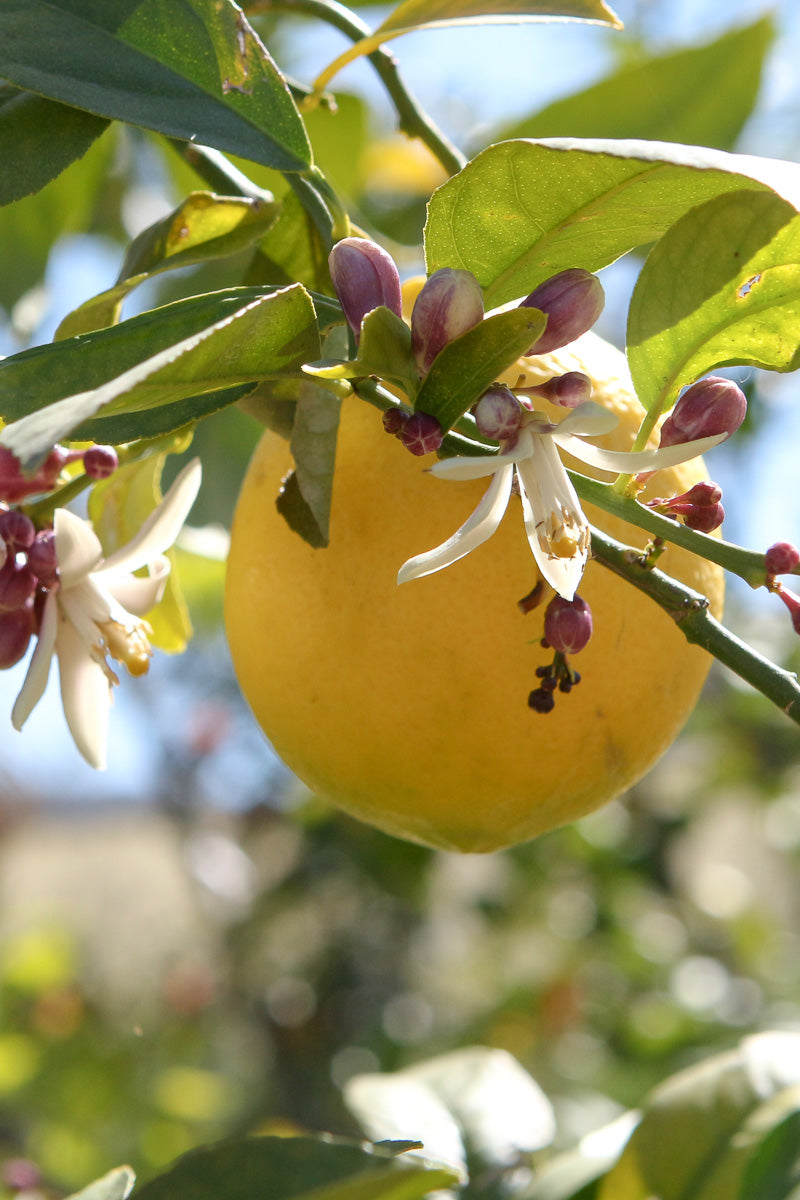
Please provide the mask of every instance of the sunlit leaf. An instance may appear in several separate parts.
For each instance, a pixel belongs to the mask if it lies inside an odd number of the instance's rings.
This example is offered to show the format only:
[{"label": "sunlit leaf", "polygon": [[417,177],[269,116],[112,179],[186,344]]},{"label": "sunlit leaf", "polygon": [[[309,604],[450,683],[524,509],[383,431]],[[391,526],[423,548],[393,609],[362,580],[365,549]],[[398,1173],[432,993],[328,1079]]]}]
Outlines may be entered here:
[{"label": "sunlit leaf", "polygon": [[472,270],[484,288],[488,307],[528,294],[539,282],[565,268],[580,267],[594,272],[635,247],[654,242],[689,209],[716,195],[745,188],[761,191],[771,190],[800,208],[800,164],[667,143],[552,139],[541,142],[519,141],[500,143],[481,153],[431,197],[426,234],[427,273],[446,266]]},{"label": "sunlit leaf", "polygon": [[397,383],[413,401],[419,384],[418,374],[411,352],[411,328],[392,311],[384,306],[380,306],[366,315],[363,321],[356,360],[329,363],[307,364],[304,368],[308,374],[331,379],[357,379],[372,375]]},{"label": "sunlit leaf", "polygon": [[767,16],[750,25],[726,32],[714,41],[628,63],[594,85],[556,101],[532,115],[496,130],[491,140],[564,136],[587,138],[647,138],[730,149],[752,111],[758,93],[763,65],[774,36],[774,22]]},{"label": "sunlit leaf", "polygon": [[770,1132],[748,1163],[743,1175],[738,1200],[797,1200],[800,1195],[800,1107],[792,1112]]},{"label": "sunlit leaf", "polygon": [[126,1200],[134,1184],[135,1178],[133,1170],[126,1165],[112,1170],[86,1187],[68,1197],[68,1200]]},{"label": "sunlit leaf", "polygon": [[104,117],[118,119],[188,141],[197,141],[283,170],[302,171],[310,166],[311,154],[305,130],[285,81],[239,9],[231,0],[117,0],[112,4],[99,4],[92,0],[25,0],[24,4],[0,5],[0,75],[17,86]]},{"label": "sunlit leaf", "polygon": [[682,387],[715,368],[741,363],[779,371],[794,370],[800,361],[800,217],[790,204],[771,193],[737,191],[711,200],[687,213],[667,232],[649,255],[632,296],[628,326],[628,354],[633,380],[643,405],[660,411],[672,404]]}]

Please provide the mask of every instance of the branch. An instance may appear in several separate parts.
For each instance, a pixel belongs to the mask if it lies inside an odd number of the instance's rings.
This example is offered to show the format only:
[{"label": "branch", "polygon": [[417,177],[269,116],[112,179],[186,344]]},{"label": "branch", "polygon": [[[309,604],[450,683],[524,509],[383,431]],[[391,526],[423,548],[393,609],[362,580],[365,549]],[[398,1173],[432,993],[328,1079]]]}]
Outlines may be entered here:
[{"label": "branch", "polygon": [[[457,173],[466,163],[466,158],[431,120],[405,86],[400,77],[395,57],[383,47],[366,56],[373,65],[397,110],[400,130],[412,138],[419,138],[431,151],[449,175]],[[305,13],[331,24],[355,43],[371,35],[373,31],[346,7],[335,0],[255,0],[247,6],[249,12],[264,12],[277,10]]]},{"label": "branch", "polygon": [[640,552],[628,547],[592,528],[592,552],[598,561],[654,600],[675,622],[690,643],[699,645],[776,705],[795,723],[800,724],[800,688],[796,675],[782,669],[732,634],[710,614],[706,597],[676,581],[659,570],[645,566]]}]

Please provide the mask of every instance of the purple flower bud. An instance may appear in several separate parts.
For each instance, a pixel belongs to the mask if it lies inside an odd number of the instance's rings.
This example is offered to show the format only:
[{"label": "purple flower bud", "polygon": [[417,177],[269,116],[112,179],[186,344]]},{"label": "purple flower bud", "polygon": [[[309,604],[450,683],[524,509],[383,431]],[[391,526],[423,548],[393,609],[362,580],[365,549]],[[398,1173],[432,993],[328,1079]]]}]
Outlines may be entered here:
[{"label": "purple flower bud", "polygon": [[55,446],[37,471],[31,475],[23,474],[19,461],[15,455],[4,446],[0,446],[0,500],[10,503],[16,503],[31,495],[52,491],[55,486],[58,478],[69,456],[61,446]]},{"label": "purple flower bud", "polygon": [[36,577],[30,568],[26,565],[20,565],[10,556],[0,570],[0,612],[13,611],[23,607],[32,597],[36,587]]},{"label": "purple flower bud", "polygon": [[603,310],[604,304],[604,293],[599,278],[587,271],[576,267],[563,271],[543,282],[521,303],[520,307],[532,307],[541,311],[548,317],[546,329],[537,342],[527,351],[527,355],[548,353],[568,344],[591,328]]},{"label": "purple flower bud", "polygon": [[778,584],[774,589],[780,598],[789,610],[793,627],[796,633],[800,634],[800,597],[793,592],[782,585]]},{"label": "purple flower bud", "polygon": [[522,414],[519,402],[509,388],[503,385],[496,384],[484,392],[474,408],[475,419],[479,432],[489,438],[501,442],[515,434],[519,427]]},{"label": "purple flower bud", "polygon": [[50,528],[39,532],[28,552],[27,559],[28,565],[42,585],[49,588],[55,585],[58,581],[57,562],[54,531]]},{"label": "purple flower bud", "polygon": [[96,445],[87,450],[83,455],[83,464],[86,475],[95,480],[101,480],[109,477],[117,469],[119,462],[116,450],[112,446]]},{"label": "purple flower bud", "polygon": [[555,706],[555,700],[551,690],[540,687],[530,692],[528,699],[528,706],[536,712],[544,714],[551,712]]},{"label": "purple flower bud", "polygon": [[445,346],[481,322],[484,315],[483,297],[480,286],[472,273],[466,270],[443,268],[431,275],[417,297],[411,316],[412,350],[419,371],[423,375],[428,372],[434,360]]},{"label": "purple flower bud", "polygon": [[800,550],[792,544],[787,542],[779,542],[769,547],[765,555],[765,566],[768,574],[775,575],[790,573],[800,564]]},{"label": "purple flower bud", "polygon": [[414,455],[421,455],[438,450],[442,443],[443,433],[441,426],[437,419],[429,414],[422,412],[416,412],[409,417],[400,434],[400,438],[404,446]]},{"label": "purple flower bud", "polygon": [[409,418],[408,414],[398,407],[393,407],[383,411],[383,426],[385,431],[396,436],[400,435]]},{"label": "purple flower bud", "polygon": [[27,603],[14,611],[0,613],[0,669],[8,669],[21,660],[27,649],[34,627],[33,603],[31,599]]},{"label": "purple flower bud", "polygon": [[701,438],[721,434],[731,435],[740,427],[746,414],[747,402],[743,391],[733,381],[720,377],[709,376],[692,385],[682,395],[661,428],[660,442],[661,446],[681,444]]},{"label": "purple flower bud", "polygon": [[15,549],[27,549],[32,545],[36,535],[36,530],[32,521],[23,513],[14,509],[0,512],[0,538],[6,545]]},{"label": "purple flower bud", "polygon": [[402,299],[399,273],[392,257],[376,243],[364,238],[348,237],[335,244],[329,255],[329,267],[332,280],[345,317],[358,339],[364,315],[381,306],[389,307],[397,316],[402,316]]},{"label": "purple flower bud", "polygon": [[530,386],[519,390],[529,396],[539,396],[558,406],[573,409],[591,399],[592,383],[590,377],[582,372],[572,371],[560,376],[554,376],[543,384]]},{"label": "purple flower bud", "polygon": [[583,649],[591,638],[593,626],[591,611],[587,603],[577,595],[570,601],[557,595],[549,603],[545,613],[544,636],[548,644],[557,651],[567,654],[574,654]]},{"label": "purple flower bud", "polygon": [[700,532],[709,533],[721,526],[725,516],[724,506],[720,503],[710,505],[696,505],[688,512],[684,514],[684,522],[690,528]]}]

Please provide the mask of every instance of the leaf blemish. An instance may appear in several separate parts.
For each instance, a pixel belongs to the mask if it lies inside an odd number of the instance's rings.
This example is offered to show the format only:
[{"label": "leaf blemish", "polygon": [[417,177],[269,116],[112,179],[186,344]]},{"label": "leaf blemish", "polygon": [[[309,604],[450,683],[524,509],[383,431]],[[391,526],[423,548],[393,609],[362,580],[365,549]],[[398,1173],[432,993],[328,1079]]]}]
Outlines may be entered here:
[{"label": "leaf blemish", "polygon": [[742,299],[746,297],[750,293],[751,289],[757,285],[761,279],[761,273],[758,273],[741,284],[737,291],[737,298]]}]

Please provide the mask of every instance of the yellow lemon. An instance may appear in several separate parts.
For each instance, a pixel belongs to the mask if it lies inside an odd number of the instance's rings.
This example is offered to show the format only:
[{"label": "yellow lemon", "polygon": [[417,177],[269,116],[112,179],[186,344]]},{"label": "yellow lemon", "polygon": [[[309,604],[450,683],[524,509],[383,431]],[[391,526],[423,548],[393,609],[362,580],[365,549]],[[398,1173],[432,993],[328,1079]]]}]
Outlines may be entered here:
[{"label": "yellow lemon", "polygon": [[[669,616],[639,592],[596,562],[589,563],[579,592],[594,612],[594,636],[574,660],[582,681],[547,714],[533,712],[526,701],[551,653],[541,647],[545,603],[524,615],[517,604],[538,581],[516,496],[492,539],[440,573],[397,586],[397,570],[406,559],[440,544],[464,522],[488,483],[439,480],[383,430],[380,413],[354,397],[343,403],[334,486],[329,549],[312,549],[286,527],[273,502],[292,462],[286,442],[269,431],[262,437],[246,477],[234,520],[226,590],[226,625],[234,664],[244,695],[276,751],[307,786],[334,804],[392,834],[450,850],[489,851],[523,841],[596,809],[638,780],[672,742],[697,698],[711,659],[686,641]],[[619,414],[619,427],[600,441],[609,448],[629,449],[641,416],[621,353],[589,333],[570,346],[543,358],[524,360],[509,375],[510,382],[535,382],[569,370],[584,370],[594,381],[594,398]],[[671,545],[658,565],[708,597],[719,614],[724,588],[720,569]],[[706,475],[701,462],[660,471],[651,485],[655,494],[679,494]],[[629,544],[643,545],[647,536],[599,511],[587,510],[588,520]]]}]

